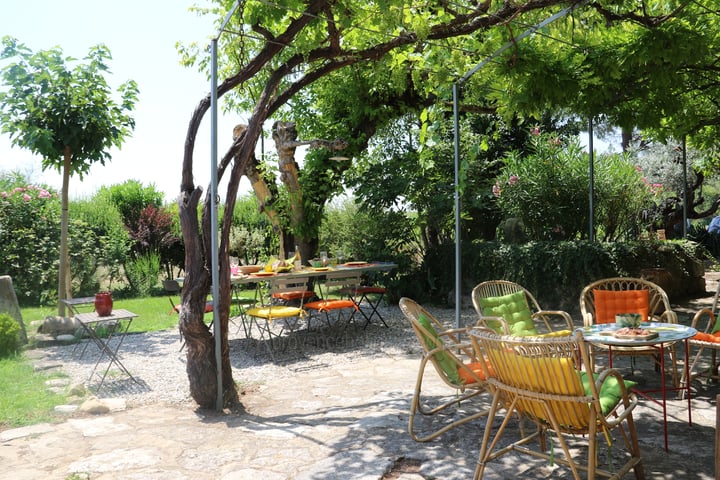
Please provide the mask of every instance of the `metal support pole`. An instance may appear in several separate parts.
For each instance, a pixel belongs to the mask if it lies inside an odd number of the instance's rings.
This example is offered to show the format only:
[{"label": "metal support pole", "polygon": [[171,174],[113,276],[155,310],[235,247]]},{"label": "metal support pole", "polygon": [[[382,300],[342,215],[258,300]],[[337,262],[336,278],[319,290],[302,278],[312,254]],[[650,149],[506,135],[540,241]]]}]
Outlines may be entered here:
[{"label": "metal support pole", "polygon": [[683,203],[683,218],[682,225],[683,239],[687,239],[687,217],[688,213],[687,204],[687,161],[686,140],[686,136],[683,136],[682,145],[682,154],[683,176],[683,195],[682,199]]},{"label": "metal support pole", "polygon": [[588,118],[588,136],[589,158],[589,233],[589,238],[590,242],[595,242],[594,212],[594,141],[593,118]]},{"label": "metal support pole", "polygon": [[461,298],[461,249],[460,206],[460,186],[459,182],[460,172],[460,145],[458,105],[459,101],[459,86],[456,82],[453,86],[453,96],[454,134],[454,194],[455,216],[455,328],[460,328]]},{"label": "metal support pole", "polygon": [[218,226],[217,185],[217,123],[218,119],[217,96],[217,37],[211,41],[211,150],[210,154],[211,160],[211,189],[210,193],[211,209],[211,263],[213,318],[213,332],[215,343],[215,355],[217,379],[217,389],[216,410],[220,412],[223,408],[223,397],[221,337],[221,328],[218,304],[219,298],[219,266],[217,230]]},{"label": "metal support pole", "polygon": [[232,8],[226,16],[215,38],[211,39],[211,88],[210,92],[211,104],[210,169],[211,184],[210,188],[211,206],[211,265],[213,316],[213,330],[215,350],[216,374],[217,387],[216,410],[220,412],[223,408],[222,339],[222,330],[220,322],[219,308],[218,304],[219,300],[218,215],[218,204],[219,198],[217,192],[218,183],[217,172],[217,144],[218,130],[217,125],[218,121],[217,90],[217,43],[219,38],[232,16],[240,5],[238,1]]}]

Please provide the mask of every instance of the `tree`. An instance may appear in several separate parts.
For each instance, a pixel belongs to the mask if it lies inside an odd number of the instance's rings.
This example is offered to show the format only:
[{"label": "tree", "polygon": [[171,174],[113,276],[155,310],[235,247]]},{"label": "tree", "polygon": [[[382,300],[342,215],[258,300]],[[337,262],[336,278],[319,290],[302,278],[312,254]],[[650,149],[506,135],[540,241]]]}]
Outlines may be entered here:
[{"label": "tree", "polygon": [[121,98],[120,104],[114,101],[104,75],[108,72],[107,60],[112,59],[109,50],[103,44],[92,47],[83,62],[71,68],[72,57],[64,58],[59,47],[34,53],[14,38],[4,37],[2,41],[3,49],[0,58],[4,60],[16,58],[16,62],[6,65],[0,73],[8,90],[0,93],[0,132],[10,134],[12,144],[42,156],[42,169],[53,167],[63,174],[62,191],[61,234],[58,282],[58,314],[65,315],[65,306],[60,300],[72,297],[68,249],[68,193],[69,179],[72,174],[78,174],[82,178],[96,161],[103,165],[110,156],[108,149],[114,146],[119,147],[134,127],[134,120],[128,114],[134,107],[138,92],[136,82],[129,80],[117,88]]},{"label": "tree", "polygon": [[[210,210],[215,199],[205,197],[200,225],[197,214],[203,190],[193,182],[195,139],[204,115],[210,107],[210,95],[202,99],[192,115],[186,137],[179,202],[179,212],[185,246],[185,280],[180,318],[180,329],[187,346],[187,368],[192,398],[202,406],[211,407],[216,404],[217,382],[213,335],[203,321],[205,300],[211,285],[211,258],[216,253],[220,258],[219,313],[223,403],[237,402],[237,395],[229,361],[227,331],[230,301],[229,238],[231,218],[240,180],[251,162],[265,121],[273,115],[287,115],[287,103],[316,82],[341,81],[340,70],[356,65],[372,65],[371,74],[381,77],[373,86],[382,91],[384,73],[414,82],[418,89],[435,94],[444,88],[447,95],[450,79],[467,68],[469,51],[482,52],[486,33],[494,27],[522,18],[535,10],[546,16],[548,8],[569,3],[561,0],[531,0],[522,2],[450,4],[443,1],[432,1],[422,6],[408,5],[403,1],[366,2],[319,0],[286,2],[282,5],[251,1],[240,3],[240,11],[228,24],[229,31],[220,37],[220,47],[224,54],[223,80],[216,89],[220,97],[232,92],[227,106],[250,112],[246,127],[236,138],[218,165],[218,179],[228,176],[224,214],[220,228],[218,252],[210,251]],[[355,109],[351,112],[356,135],[337,135],[352,142],[344,154],[351,157],[363,149],[378,122],[371,122],[367,130],[357,119],[363,120],[363,103],[354,98]],[[189,64],[197,59],[198,52],[187,51]],[[386,70],[375,65],[383,58],[392,69]],[[390,86],[400,92],[407,91],[400,83],[392,82]],[[330,151],[325,151],[322,159],[329,164]],[[371,97],[375,90],[369,89],[364,95]],[[326,125],[339,119],[325,118]]]}]

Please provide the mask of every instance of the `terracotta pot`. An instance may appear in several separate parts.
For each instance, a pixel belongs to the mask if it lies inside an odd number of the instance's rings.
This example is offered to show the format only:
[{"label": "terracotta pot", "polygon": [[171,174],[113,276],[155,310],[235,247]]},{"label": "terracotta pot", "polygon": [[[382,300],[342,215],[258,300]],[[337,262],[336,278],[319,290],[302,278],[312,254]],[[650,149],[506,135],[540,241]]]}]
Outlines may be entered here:
[{"label": "terracotta pot", "polygon": [[96,293],[94,302],[95,310],[99,316],[108,316],[112,314],[113,302],[111,292],[100,292]]}]

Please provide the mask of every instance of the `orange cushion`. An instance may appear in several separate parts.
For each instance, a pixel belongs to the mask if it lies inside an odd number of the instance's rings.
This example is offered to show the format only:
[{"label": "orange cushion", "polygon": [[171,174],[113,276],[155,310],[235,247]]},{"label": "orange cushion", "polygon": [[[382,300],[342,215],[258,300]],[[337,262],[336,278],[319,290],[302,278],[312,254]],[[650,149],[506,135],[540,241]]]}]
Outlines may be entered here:
[{"label": "orange cushion", "polygon": [[712,334],[710,334],[702,332],[698,332],[697,334],[693,336],[693,340],[694,339],[698,341],[707,342],[720,343],[720,336]]},{"label": "orange cushion", "polygon": [[643,322],[648,321],[649,307],[649,301],[648,290],[635,290],[615,291],[595,289],[593,292],[595,301],[595,315],[597,324],[615,323],[615,315],[625,313],[640,313]]},{"label": "orange cushion", "polygon": [[[484,381],[486,378],[484,370],[481,362],[475,362],[473,363],[465,364],[465,366],[473,372],[479,378]],[[464,385],[465,384],[472,384],[478,381],[464,368],[458,368],[458,373]],[[492,364],[486,364],[490,376],[494,376],[494,373],[492,369]]]},{"label": "orange cushion", "polygon": [[384,287],[370,286],[358,286],[355,291],[358,293],[363,294],[382,294],[386,293],[386,289]]},{"label": "orange cushion", "polygon": [[351,308],[358,309],[357,305],[351,300],[322,300],[318,301],[312,302],[305,304],[305,309],[312,309],[320,311],[328,311],[336,309]]},{"label": "orange cushion", "polygon": [[[206,302],[205,309],[205,313],[208,313],[213,312],[213,303],[211,302]],[[179,312],[181,308],[181,304],[176,304],[171,312],[172,313],[179,313]]]}]

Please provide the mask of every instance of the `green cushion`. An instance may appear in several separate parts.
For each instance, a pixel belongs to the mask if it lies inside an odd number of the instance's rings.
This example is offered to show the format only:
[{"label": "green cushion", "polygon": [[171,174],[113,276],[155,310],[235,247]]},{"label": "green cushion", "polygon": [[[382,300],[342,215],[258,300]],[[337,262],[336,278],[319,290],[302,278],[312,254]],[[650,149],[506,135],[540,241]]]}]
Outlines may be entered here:
[{"label": "green cushion", "polygon": [[[607,415],[618,403],[622,397],[621,389],[616,377],[612,376],[608,376],[603,383],[599,392],[601,409],[603,415]],[[586,372],[581,372],[580,375],[587,396],[591,394],[590,385]],[[638,383],[624,379],[625,388],[629,390],[634,387]],[[595,378],[596,380],[599,374],[595,374]]]},{"label": "green cushion", "polygon": [[[458,385],[462,384],[458,369],[457,363],[447,354],[443,351],[440,351],[434,354],[435,360],[447,377],[450,382]],[[418,315],[418,322],[423,328],[429,332],[430,337],[423,335],[427,345],[432,349],[440,347],[444,344],[442,340],[438,335],[437,332],[433,326],[431,321],[423,312]]]},{"label": "green cushion", "polygon": [[[503,317],[508,324],[510,334],[519,336],[538,335],[538,332],[532,320],[530,309],[527,302],[525,292],[519,291],[505,296],[480,298],[479,301],[485,316],[494,316]],[[491,321],[488,326],[496,331],[496,333],[503,334],[502,327],[496,321],[494,326]]]}]

